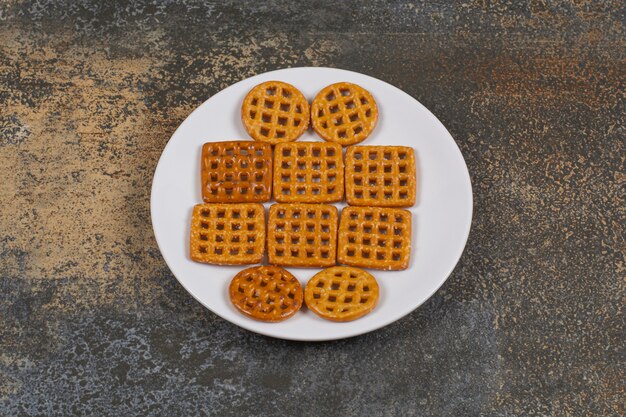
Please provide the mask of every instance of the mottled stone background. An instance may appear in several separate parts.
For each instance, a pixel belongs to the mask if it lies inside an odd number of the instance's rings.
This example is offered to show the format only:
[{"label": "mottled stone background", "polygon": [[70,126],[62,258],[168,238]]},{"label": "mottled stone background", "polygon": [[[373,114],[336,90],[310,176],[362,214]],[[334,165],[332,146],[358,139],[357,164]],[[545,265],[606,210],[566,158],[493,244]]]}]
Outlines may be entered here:
[{"label": "mottled stone background", "polygon": [[[311,1],[298,4],[279,0],[214,2],[159,0],[125,1],[2,0],[0,8],[0,416],[195,416],[624,416],[625,261],[626,187],[624,113],[625,56],[624,6],[621,0],[410,2]],[[213,315],[192,299],[175,280],[159,254],[150,226],[149,197],[152,174],[162,149],[177,126],[198,105],[223,88],[246,77],[277,68],[308,65],[338,67],[366,73],[399,86],[431,109],[449,129],[466,158],[474,186],[475,212],[471,237],[459,265],[441,290],[416,312],[378,332],[339,342],[310,344],[273,340],[244,331]]]}]

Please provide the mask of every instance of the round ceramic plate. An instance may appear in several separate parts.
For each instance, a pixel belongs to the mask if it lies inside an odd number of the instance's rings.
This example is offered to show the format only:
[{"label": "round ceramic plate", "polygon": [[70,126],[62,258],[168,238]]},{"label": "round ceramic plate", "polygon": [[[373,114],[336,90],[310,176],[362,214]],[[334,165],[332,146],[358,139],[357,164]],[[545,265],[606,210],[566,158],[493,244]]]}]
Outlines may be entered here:
[{"label": "round ceramic plate", "polygon": [[[469,174],[461,153],[450,134],[436,117],[416,100],[396,87],[366,75],[338,69],[305,67],[279,70],[258,75],[239,82],[221,91],[199,106],[178,128],[163,151],[153,178],[151,201],[152,224],[160,250],[169,268],[187,291],[202,304],[221,317],[241,327],[265,335],[289,340],[320,341],[345,338],[376,330],[397,320],[414,310],[431,296],[445,281],[460,258],[469,234],[472,214],[472,194]],[[267,80],[279,80],[294,84],[310,101],[324,87],[332,83],[346,81],[358,84],[370,91],[376,100],[380,114],[377,127],[361,145],[403,145],[415,148],[418,182],[416,205],[411,208],[413,224],[413,240],[410,267],[403,271],[370,271],[380,283],[380,298],[377,307],[369,314],[355,321],[344,323],[326,321],[304,308],[291,319],[278,323],[258,322],[242,315],[231,305],[228,295],[228,286],[232,277],[247,266],[218,266],[196,263],[189,257],[189,232],[192,209],[195,204],[202,203],[200,181],[200,157],[202,144],[209,141],[250,140],[240,120],[240,109],[243,98],[252,87]],[[320,269],[288,268],[304,285]],[[310,129],[298,140],[305,141],[320,141],[319,137]]]}]

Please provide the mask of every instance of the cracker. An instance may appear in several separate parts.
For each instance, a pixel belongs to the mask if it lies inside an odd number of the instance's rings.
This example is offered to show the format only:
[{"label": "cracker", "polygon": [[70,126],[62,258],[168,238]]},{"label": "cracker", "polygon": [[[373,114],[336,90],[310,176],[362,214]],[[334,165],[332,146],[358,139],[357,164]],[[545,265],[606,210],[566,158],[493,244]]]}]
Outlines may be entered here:
[{"label": "cracker", "polygon": [[344,146],[351,145],[361,142],[369,136],[375,127],[378,119],[378,110],[375,100],[367,90],[355,84],[344,82],[340,82],[326,87],[317,94],[311,106],[311,124],[316,133],[326,141],[335,142]]},{"label": "cracker", "polygon": [[277,322],[285,320],[291,317],[301,308],[303,300],[303,292],[300,282],[290,273],[283,268],[272,266],[258,266],[245,269],[237,274],[230,283],[229,294],[232,303],[243,314],[254,319],[269,322]]},{"label": "cracker", "polygon": [[269,263],[274,265],[308,267],[322,267],[336,265],[336,249],[338,212],[336,207],[329,205],[297,204],[274,204],[269,208],[268,229],[268,255]]},{"label": "cracker", "polygon": [[258,263],[263,259],[265,247],[265,215],[263,205],[255,203],[244,203],[240,204],[199,204],[194,207],[192,218],[190,238],[190,251],[191,259],[198,262],[221,265],[238,265]]},{"label": "cracker", "polygon": [[246,130],[254,140],[273,144],[294,141],[306,131],[309,125],[310,111],[309,105],[305,97],[298,89],[291,85],[280,81],[268,81],[254,87],[245,97],[241,109],[241,119]]},{"label": "cracker", "polygon": [[409,265],[411,250],[411,213],[406,210],[394,208],[370,207],[358,207],[348,206],[342,210],[338,234],[338,262],[346,265],[383,270],[405,270]]},{"label": "cracker", "polygon": [[202,148],[201,173],[202,196],[205,202],[233,203],[238,202],[268,202],[271,197],[272,173],[272,150],[269,144],[251,141],[228,141],[226,142],[213,142],[205,143]]},{"label": "cracker", "polygon": [[368,206],[403,207],[409,207],[414,205],[416,200],[416,168],[414,151],[411,147],[397,146],[351,146],[346,151],[346,166],[345,170],[346,182],[346,200],[349,205]]},{"label": "cracker", "polygon": [[308,308],[322,318],[333,321],[342,322],[355,320],[367,314],[375,308],[379,298],[379,287],[377,282],[371,274],[361,269],[343,266],[336,266],[324,270],[318,273],[310,279],[305,288],[305,301]]},{"label": "cracker", "polygon": [[342,201],[344,192],[344,166],[342,149],[340,145],[332,143],[316,142],[290,142],[276,145],[274,156],[274,168],[273,179],[275,200],[279,202],[295,202],[314,203],[337,202]]}]

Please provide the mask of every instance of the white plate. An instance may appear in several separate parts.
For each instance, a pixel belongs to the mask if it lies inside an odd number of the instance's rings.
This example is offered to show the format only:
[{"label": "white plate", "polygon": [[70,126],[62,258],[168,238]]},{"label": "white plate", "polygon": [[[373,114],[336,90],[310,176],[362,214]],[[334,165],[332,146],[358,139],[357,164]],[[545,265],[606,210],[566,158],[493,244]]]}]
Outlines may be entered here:
[{"label": "white plate", "polygon": [[[408,314],[429,298],[445,281],[460,258],[469,234],[472,214],[472,195],[470,179],[462,154],[449,133],[436,117],[417,101],[396,87],[366,75],[338,69],[305,67],[279,70],[258,75],[239,82],[221,91],[199,106],[178,128],[163,151],[153,178],[151,201],[151,213],[154,232],[161,252],[168,266],[186,290],[203,305],[221,317],[241,327],[265,335],[289,340],[320,341],[345,338],[369,332],[389,324]],[[324,87],[334,82],[347,81],[361,85],[372,93],[378,105],[380,116],[376,130],[360,145],[403,145],[415,148],[418,174],[418,195],[416,205],[410,209],[413,214],[413,251],[409,268],[403,271],[371,271],[380,284],[380,298],[377,307],[369,314],[353,322],[337,323],[323,320],[305,308],[290,319],[280,323],[263,323],[248,318],[236,311],[229,301],[227,290],[229,282],[236,273],[249,266],[224,267],[202,264],[190,261],[188,240],[191,213],[194,205],[202,202],[199,171],[201,146],[204,142],[249,139],[240,119],[240,108],[243,98],[252,87],[267,80],[280,80],[293,84],[310,100]],[[320,269],[289,268],[303,285]],[[299,140],[308,141],[320,140],[310,128]]]}]

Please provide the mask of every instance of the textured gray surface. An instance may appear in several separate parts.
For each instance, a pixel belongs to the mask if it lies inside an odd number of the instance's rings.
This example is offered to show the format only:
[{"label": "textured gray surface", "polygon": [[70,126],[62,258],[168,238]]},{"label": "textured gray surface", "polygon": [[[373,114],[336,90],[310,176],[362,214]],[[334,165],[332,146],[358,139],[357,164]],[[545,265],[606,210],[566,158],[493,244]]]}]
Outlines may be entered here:
[{"label": "textured gray surface", "polygon": [[[573,416],[624,415],[624,290],[625,262],[624,35],[622,2],[563,1],[373,2],[309,2],[303,6],[288,2],[50,1],[11,0],[0,3],[0,199],[0,416],[130,415],[309,416],[474,416]],[[349,340],[317,344],[291,343],[254,335],[221,320],[195,302],[177,283],[159,255],[149,222],[150,179],[163,146],[189,112],[217,91],[243,78],[272,69],[305,65],[338,67],[366,73],[399,86],[431,109],[449,129],[467,160],[476,196],[473,229],[463,258],[443,288],[415,313],[382,330]]]}]

